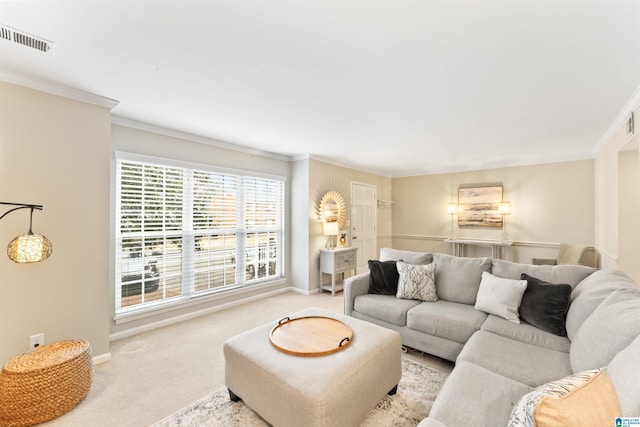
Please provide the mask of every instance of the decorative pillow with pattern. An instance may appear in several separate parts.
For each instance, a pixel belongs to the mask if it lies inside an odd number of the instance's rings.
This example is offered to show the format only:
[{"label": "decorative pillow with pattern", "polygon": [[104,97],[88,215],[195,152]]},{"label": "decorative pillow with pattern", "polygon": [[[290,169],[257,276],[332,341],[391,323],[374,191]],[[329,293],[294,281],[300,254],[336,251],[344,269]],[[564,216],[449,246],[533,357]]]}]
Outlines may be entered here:
[{"label": "decorative pillow with pattern", "polygon": [[514,407],[507,427],[559,427],[585,425],[604,426],[611,425],[616,416],[620,416],[621,411],[616,392],[605,369],[595,369],[571,375],[560,380],[541,385],[529,393],[524,395]]},{"label": "decorative pillow with pattern", "polygon": [[425,301],[437,301],[438,299],[436,292],[435,279],[435,263],[419,265],[408,264],[399,260],[396,265],[399,274],[398,287],[396,297],[403,299],[411,299]]}]

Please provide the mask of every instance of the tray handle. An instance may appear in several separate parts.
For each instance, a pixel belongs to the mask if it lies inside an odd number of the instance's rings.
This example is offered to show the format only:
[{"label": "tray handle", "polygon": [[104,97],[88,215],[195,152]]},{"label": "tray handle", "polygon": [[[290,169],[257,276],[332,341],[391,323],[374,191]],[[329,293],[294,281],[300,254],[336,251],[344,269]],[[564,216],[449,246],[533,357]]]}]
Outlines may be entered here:
[{"label": "tray handle", "polygon": [[339,344],[339,347],[342,347],[345,342],[345,340],[347,344],[350,340],[350,338],[348,337],[346,337],[342,339]]},{"label": "tray handle", "polygon": [[279,325],[280,325],[287,322],[291,320],[289,317],[285,317],[279,321],[278,324]]}]

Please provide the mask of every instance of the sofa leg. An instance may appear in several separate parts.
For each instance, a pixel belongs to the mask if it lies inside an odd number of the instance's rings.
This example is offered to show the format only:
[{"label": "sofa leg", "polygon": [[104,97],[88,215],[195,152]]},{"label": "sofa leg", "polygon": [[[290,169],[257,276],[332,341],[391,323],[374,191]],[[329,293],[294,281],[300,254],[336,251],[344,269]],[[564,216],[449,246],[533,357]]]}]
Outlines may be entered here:
[{"label": "sofa leg", "polygon": [[394,386],[388,393],[388,395],[395,395],[397,392],[398,385]]},{"label": "sofa leg", "polygon": [[234,393],[229,389],[228,389],[230,400],[233,402],[238,402],[242,400],[241,398]]}]

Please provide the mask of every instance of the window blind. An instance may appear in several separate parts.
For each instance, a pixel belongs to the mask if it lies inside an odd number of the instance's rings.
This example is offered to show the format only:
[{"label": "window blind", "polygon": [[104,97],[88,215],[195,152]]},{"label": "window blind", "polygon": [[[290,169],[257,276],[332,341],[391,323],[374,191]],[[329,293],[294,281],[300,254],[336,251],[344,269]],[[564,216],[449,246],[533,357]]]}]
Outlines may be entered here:
[{"label": "window blind", "polygon": [[280,180],[232,173],[119,159],[117,163],[116,202],[116,314],[165,304],[280,277],[283,272],[284,180]]}]

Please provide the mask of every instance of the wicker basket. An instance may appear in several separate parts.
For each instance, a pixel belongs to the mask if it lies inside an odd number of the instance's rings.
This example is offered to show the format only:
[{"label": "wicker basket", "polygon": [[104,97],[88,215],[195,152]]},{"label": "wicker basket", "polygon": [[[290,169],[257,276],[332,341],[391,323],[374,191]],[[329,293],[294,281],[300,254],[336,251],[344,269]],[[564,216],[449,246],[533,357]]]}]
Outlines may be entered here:
[{"label": "wicker basket", "polygon": [[69,340],[45,345],[15,357],[8,362],[0,374],[0,427],[14,427],[29,426],[47,421],[63,414],[74,408],[86,397],[92,382],[92,361],[89,344],[84,341]]}]

